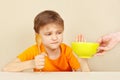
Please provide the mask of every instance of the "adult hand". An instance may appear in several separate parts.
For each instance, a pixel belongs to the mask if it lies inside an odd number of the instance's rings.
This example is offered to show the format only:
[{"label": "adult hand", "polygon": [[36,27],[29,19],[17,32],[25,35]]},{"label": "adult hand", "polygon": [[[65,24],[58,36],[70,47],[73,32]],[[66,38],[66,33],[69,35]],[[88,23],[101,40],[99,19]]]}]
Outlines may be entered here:
[{"label": "adult hand", "polygon": [[115,32],[117,33],[106,34],[108,35],[103,36],[100,38],[99,38],[98,42],[100,45],[98,52],[98,54],[101,53],[102,54],[107,51],[110,50],[116,46],[120,41],[120,32]]}]

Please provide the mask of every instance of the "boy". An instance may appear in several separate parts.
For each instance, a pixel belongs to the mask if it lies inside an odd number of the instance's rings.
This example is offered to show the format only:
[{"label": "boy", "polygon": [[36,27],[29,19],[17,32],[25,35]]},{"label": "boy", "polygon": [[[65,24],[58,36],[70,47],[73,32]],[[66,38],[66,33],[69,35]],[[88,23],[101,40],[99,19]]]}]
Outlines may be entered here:
[{"label": "boy", "polygon": [[63,39],[64,23],[63,19],[61,18],[59,14],[53,11],[47,10],[40,13],[35,17],[34,22],[34,29],[36,34],[37,40],[37,44],[30,47],[23,52],[19,55],[18,54],[17,58],[3,68],[3,71],[23,71],[27,69],[32,69],[35,71],[33,72],[48,71],[81,71],[89,71],[89,69],[86,62],[82,63],[81,61],[81,67],[80,69],[80,64],[78,60],[74,54],[73,53],[71,48],[66,45],[67,44],[62,43]]}]

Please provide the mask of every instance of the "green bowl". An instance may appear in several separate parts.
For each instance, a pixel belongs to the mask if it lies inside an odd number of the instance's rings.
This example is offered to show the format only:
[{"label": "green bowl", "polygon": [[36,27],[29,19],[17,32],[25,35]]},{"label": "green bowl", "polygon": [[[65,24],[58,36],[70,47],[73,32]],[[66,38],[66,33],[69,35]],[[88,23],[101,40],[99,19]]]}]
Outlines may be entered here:
[{"label": "green bowl", "polygon": [[75,53],[81,58],[90,58],[95,55],[99,46],[99,43],[89,42],[72,42],[72,48]]}]

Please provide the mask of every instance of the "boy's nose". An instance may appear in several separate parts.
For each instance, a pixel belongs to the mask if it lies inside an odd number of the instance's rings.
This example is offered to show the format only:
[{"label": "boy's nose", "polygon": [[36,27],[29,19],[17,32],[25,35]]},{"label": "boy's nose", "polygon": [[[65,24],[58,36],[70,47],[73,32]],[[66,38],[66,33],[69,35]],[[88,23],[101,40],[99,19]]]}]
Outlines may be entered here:
[{"label": "boy's nose", "polygon": [[52,38],[52,40],[57,40],[58,39],[57,35],[53,35]]}]

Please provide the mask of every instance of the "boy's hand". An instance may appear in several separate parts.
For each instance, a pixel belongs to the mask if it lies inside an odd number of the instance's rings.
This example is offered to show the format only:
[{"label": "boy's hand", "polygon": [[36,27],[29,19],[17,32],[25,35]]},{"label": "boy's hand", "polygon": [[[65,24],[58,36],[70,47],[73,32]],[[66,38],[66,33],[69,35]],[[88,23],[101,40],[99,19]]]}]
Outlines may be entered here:
[{"label": "boy's hand", "polygon": [[47,54],[45,53],[41,53],[41,54],[36,56],[35,59],[35,68],[40,69],[44,68],[45,62],[45,56],[47,56]]},{"label": "boy's hand", "polygon": [[[81,70],[84,72],[89,72],[90,71],[88,63],[88,59],[86,58],[79,58],[79,62],[81,63]],[[83,35],[81,34],[80,34],[76,36],[76,42],[86,42],[86,41]]]},{"label": "boy's hand", "polygon": [[[86,42],[86,41],[83,35],[81,34],[80,34],[76,36],[76,42]],[[84,59],[82,60],[87,62],[88,59],[82,58],[80,59]]]},{"label": "boy's hand", "polygon": [[83,35],[81,34],[80,34],[76,36],[76,42],[85,42],[87,40],[85,40]]}]

